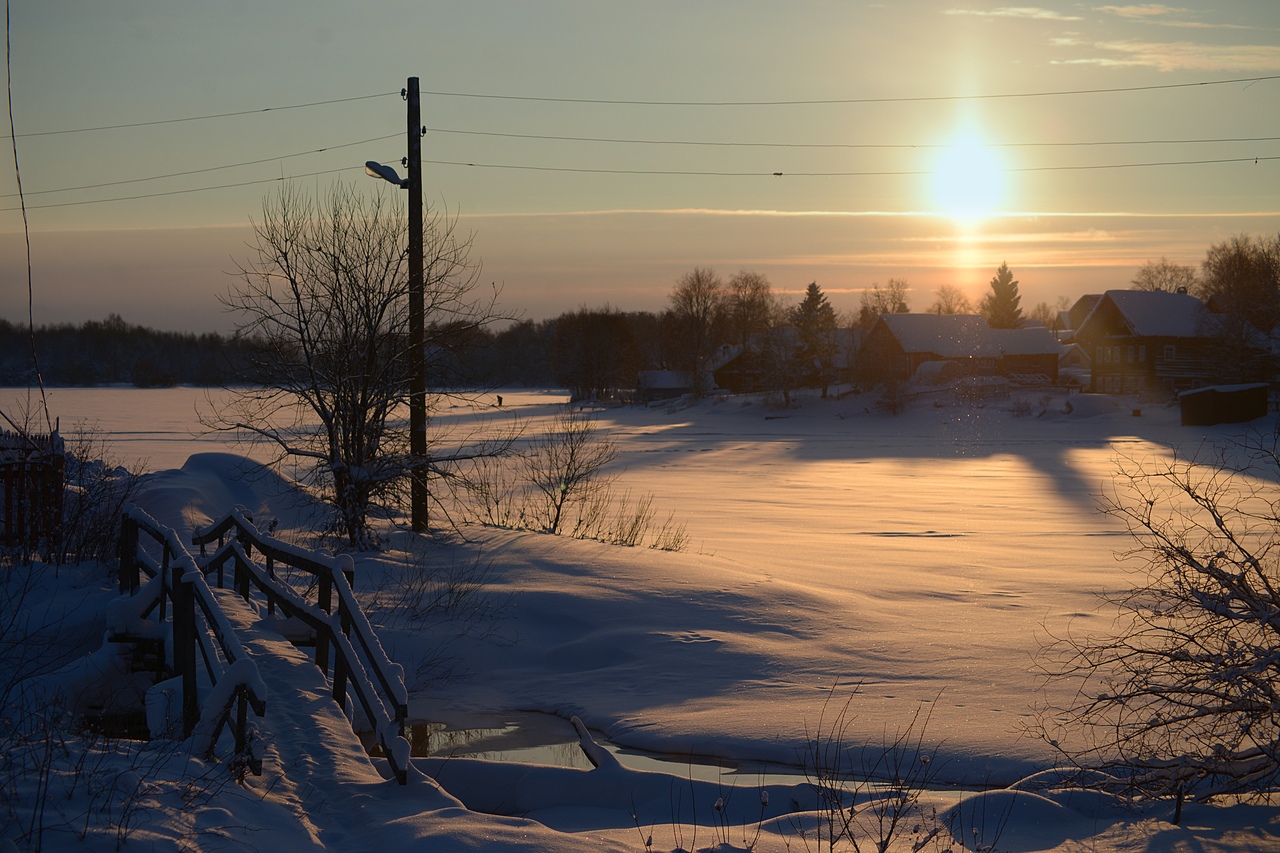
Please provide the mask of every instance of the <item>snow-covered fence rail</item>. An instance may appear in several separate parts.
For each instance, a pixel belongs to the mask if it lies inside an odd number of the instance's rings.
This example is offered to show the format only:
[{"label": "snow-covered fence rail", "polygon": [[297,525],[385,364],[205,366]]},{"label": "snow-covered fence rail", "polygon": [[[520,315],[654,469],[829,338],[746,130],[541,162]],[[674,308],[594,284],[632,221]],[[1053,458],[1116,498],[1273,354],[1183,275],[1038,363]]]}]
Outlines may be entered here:
[{"label": "snow-covered fence rail", "polygon": [[[216,572],[221,587],[228,562],[233,566],[233,588],[247,601],[254,586],[265,596],[269,614],[278,608],[285,617],[303,623],[315,638],[315,663],[328,678],[332,659],[332,696],[345,713],[350,693],[373,730],[400,784],[406,784],[410,746],[403,736],[407,712],[407,691],[402,667],[390,660],[353,593],[354,563],[348,555],[331,556],[298,548],[259,532],[242,507],[235,507],[225,518],[193,535],[192,543],[200,546],[200,560],[206,574]],[[277,577],[277,568],[283,565],[315,577],[316,601],[307,600],[296,588]],[[206,547],[216,541],[218,546],[212,555],[206,555]],[[261,566],[252,556],[255,549],[262,558]],[[354,710],[351,714],[353,728],[357,725]]]},{"label": "snow-covered fence rail", "polygon": [[[163,526],[132,504],[123,513],[120,552],[119,582],[121,592],[131,594],[139,606],[112,611],[121,624],[113,626],[118,633],[128,635],[132,623],[157,612],[156,622],[164,622],[168,610],[171,624],[171,661],[181,687],[183,737],[193,738],[196,751],[210,756],[234,708],[237,716],[233,727],[235,755],[257,773],[261,772],[260,755],[250,746],[249,707],[261,718],[265,712],[266,689],[256,667],[244,649],[208,585],[203,572],[172,529]],[[202,707],[198,693],[198,651],[212,687]],[[142,573],[151,578],[145,587],[139,588]]]}]

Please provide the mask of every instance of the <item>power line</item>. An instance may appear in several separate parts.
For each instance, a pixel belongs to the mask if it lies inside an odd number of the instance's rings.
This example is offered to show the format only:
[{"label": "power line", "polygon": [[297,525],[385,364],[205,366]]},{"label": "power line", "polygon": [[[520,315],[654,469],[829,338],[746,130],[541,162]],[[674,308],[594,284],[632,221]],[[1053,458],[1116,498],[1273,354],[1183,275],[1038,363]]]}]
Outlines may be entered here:
[{"label": "power line", "polygon": [[[887,177],[934,175],[935,170],[882,170],[809,172],[785,171],[740,171],[603,169],[579,167],[559,167],[438,160],[424,160],[423,162],[435,165],[545,172],[664,176],[753,177]],[[1061,166],[1019,167],[999,170],[1010,173],[1031,172],[1096,170],[1245,163],[1280,160],[1280,156],[1250,157],[1113,164]]]},{"label": "power line", "polygon": [[[803,149],[892,150],[931,150],[952,147],[943,143],[778,143],[686,140],[655,140],[522,134],[437,128],[428,128],[429,132],[506,138],[603,143],[759,148]],[[104,188],[195,175],[310,155],[399,138],[402,134],[396,133],[337,145],[253,160],[131,179],[26,192],[30,196]],[[1234,137],[1220,138],[1046,142],[989,143],[983,146],[994,148],[1038,147],[1078,147],[1279,142],[1280,137]],[[709,174],[695,171],[670,171],[662,174]],[[655,174],[638,170],[616,170],[620,173]],[[0,198],[15,198],[17,194],[0,194]],[[433,161],[439,164],[458,165],[450,161]],[[756,172],[718,174],[752,175]]]},{"label": "power line", "polygon": [[[36,344],[34,325],[34,298],[32,257],[29,222],[23,188],[17,145],[16,136],[11,139],[13,160],[23,225],[26,256],[26,267],[28,306],[28,328],[34,372],[40,392],[42,408],[48,430],[51,436],[54,431],[49,410]],[[5,38],[6,84],[8,111],[8,119],[12,136],[16,128],[14,121],[13,106],[11,29],[10,1],[5,1]]]},{"label": "power line", "polygon": [[152,126],[217,119],[272,112],[276,112],[365,100],[401,94],[398,92],[384,92],[373,94],[303,103],[228,112],[140,122],[77,128],[73,128],[17,134],[15,138],[27,138]]},{"label": "power line", "polygon": [[[425,91],[421,94],[440,97],[556,103],[639,106],[748,107],[937,102],[1010,99],[1127,93],[1253,83],[1280,79],[1280,74],[1252,77],[1140,86],[988,94],[852,98],[763,100],[759,101],[675,101],[577,98],[441,91]],[[152,126],[218,119],[354,102],[403,94],[399,92],[382,92],[364,95],[219,113],[128,123],[19,133],[16,138],[28,138]]]},{"label": "power line", "polygon": [[[280,182],[302,178],[314,177],[352,171],[358,168],[363,171],[363,167],[347,167],[344,168],[233,183],[119,197],[34,205],[30,205],[27,209],[48,209],[162,197]],[[0,208],[0,211],[13,211],[19,208]]]},{"label": "power line", "polygon": [[[601,169],[578,167],[559,167],[438,160],[423,160],[426,164],[472,168],[561,173],[615,175],[707,177],[907,177],[935,174],[934,170],[880,170],[824,172],[773,171],[650,170],[640,169]],[[1107,164],[1019,167],[1002,170],[1011,173],[1062,171],[1113,170],[1140,168],[1197,166],[1218,164],[1259,163],[1280,160],[1280,155],[1251,157]],[[162,197],[280,182],[301,178],[351,172],[359,166],[280,177],[120,197],[27,206],[27,209],[48,209]],[[0,212],[14,211],[18,207],[0,208]]]},{"label": "power line", "polygon": [[[944,149],[954,146],[945,143],[786,143],[657,139],[549,135],[467,130],[427,127],[428,133],[435,133],[517,139],[624,144],[791,149],[910,150]],[[1268,142],[1280,141],[1280,137],[1233,137],[1225,138],[1080,141],[1066,142],[1028,142],[984,143],[981,148],[1123,146]]]},{"label": "power line", "polygon": [[[271,162],[362,145],[401,137],[403,133],[396,133],[349,143],[324,147],[312,150],[242,162],[139,178],[70,187],[66,187],[29,192],[28,196],[93,189],[131,184],[199,174]],[[1,198],[12,198],[16,194],[5,194]]]},{"label": "power line", "polygon": [[1139,86],[997,94],[818,99],[804,100],[796,99],[757,101],[674,101],[605,99],[504,95],[499,94],[437,91],[422,91],[423,95],[445,97],[559,103],[636,106],[748,107],[835,105],[963,101],[968,100],[987,100],[1127,93],[1249,83],[1280,79],[1280,75],[1263,76],[1210,81]]}]

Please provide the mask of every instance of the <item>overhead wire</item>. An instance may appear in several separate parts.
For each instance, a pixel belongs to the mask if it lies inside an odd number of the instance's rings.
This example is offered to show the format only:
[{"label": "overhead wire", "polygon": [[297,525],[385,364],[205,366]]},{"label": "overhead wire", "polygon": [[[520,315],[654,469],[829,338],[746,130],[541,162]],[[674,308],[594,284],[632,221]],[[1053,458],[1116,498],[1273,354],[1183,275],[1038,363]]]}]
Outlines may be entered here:
[{"label": "overhead wire", "polygon": [[28,132],[19,135],[15,138],[28,138],[144,127],[218,119],[292,110],[366,100],[400,94],[399,92],[383,92],[373,94],[332,99],[303,103],[219,113],[119,124]]},{"label": "overhead wire", "polygon": [[[5,37],[6,83],[9,122],[11,135],[13,163],[22,217],[25,246],[28,305],[28,329],[33,367],[41,398],[41,405],[49,435],[53,434],[54,430],[50,413],[36,345],[34,322],[34,296],[32,255],[29,223],[23,188],[16,137],[14,133],[16,129],[13,110],[12,59],[10,2],[5,0]],[[17,428],[6,414],[5,420]]]},{"label": "overhead wire", "polygon": [[[210,186],[172,190],[118,197],[29,205],[27,209],[38,210],[163,197],[272,183],[281,183],[289,180],[343,173],[359,169],[363,170],[362,165],[335,169],[288,175]],[[16,210],[18,208],[0,208],[0,212]]]},{"label": "overhead wire", "polygon": [[[914,176],[933,174],[934,170],[883,170],[811,172],[807,171],[769,171],[765,170],[741,171],[618,169],[606,169],[582,167],[559,167],[438,160],[426,160],[422,162],[434,165],[547,172],[665,176],[756,177],[861,177]],[[1071,171],[1224,164],[1280,160],[1280,156],[1251,156],[1249,157],[1111,164],[1095,164],[1008,168],[999,171],[1012,173],[1054,171]]]},{"label": "overhead wire", "polygon": [[[457,97],[552,102],[676,106],[768,106],[816,104],[900,103],[978,99],[1045,97],[1175,89],[1280,80],[1280,75],[1143,86],[978,95],[763,101],[665,101],[563,98],[433,91],[422,94]],[[929,170],[800,171],[784,170],[720,171],[714,170],[570,167],[433,159],[425,163],[442,166],[562,173],[672,176],[750,177],[760,176],[833,177],[905,176],[932,174]],[[937,149],[951,147],[943,143],[782,143],[736,141],[656,139],[530,134],[428,127],[428,132],[502,138],[618,144],[794,149]],[[217,119],[365,100],[399,93],[380,93],[248,110],[85,128],[75,128],[10,135],[12,140],[22,138]],[[1101,140],[991,143],[981,147],[997,148],[1134,146],[1255,143],[1280,141],[1280,137],[1227,137],[1223,138]],[[268,162],[391,139],[400,134],[389,135],[280,156],[138,178],[36,191],[33,195],[102,188],[205,173]],[[1074,171],[1205,165],[1270,161],[1280,158],[1269,156],[1010,168],[1006,172]],[[280,177],[107,198],[31,205],[29,209],[44,209],[162,197],[277,182],[286,178]],[[352,171],[346,168],[306,173],[291,177],[310,177]]]},{"label": "overhead wire", "polygon": [[863,104],[937,102],[972,100],[988,100],[1126,93],[1238,84],[1280,79],[1280,75],[1261,76],[1221,80],[1104,88],[991,94],[814,99],[792,99],[749,101],[673,101],[608,99],[505,95],[472,92],[422,91],[422,95],[445,97],[560,103],[636,106],[653,106],[734,107],[838,105]]},{"label": "overhead wire", "polygon": [[[29,196],[103,188],[206,173],[272,162],[384,141],[402,136],[401,132],[337,145],[333,145],[311,150],[235,163],[144,177],[77,186],[57,188],[27,192]],[[11,198],[16,194],[4,194],[0,198]]]},{"label": "overhead wire", "polygon": [[[652,139],[531,134],[427,127],[428,133],[536,140],[623,144],[791,149],[818,149],[927,150],[954,147],[946,143],[793,143]],[[984,143],[979,147],[990,148],[1122,146],[1235,143],[1280,141],[1280,137],[1229,137],[1222,138],[1075,141],[1065,142],[1024,142]]]}]

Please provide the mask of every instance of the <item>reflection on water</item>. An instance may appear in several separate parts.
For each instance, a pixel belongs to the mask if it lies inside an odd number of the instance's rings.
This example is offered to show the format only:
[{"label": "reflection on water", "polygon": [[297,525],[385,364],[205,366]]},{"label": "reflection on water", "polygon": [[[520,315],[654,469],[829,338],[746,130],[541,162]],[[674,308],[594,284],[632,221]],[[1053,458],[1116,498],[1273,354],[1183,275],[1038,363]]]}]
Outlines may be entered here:
[{"label": "reflection on water", "polygon": [[578,745],[576,735],[571,726],[560,718],[548,715],[530,715],[550,718],[538,724],[522,725],[518,720],[502,726],[459,729],[440,722],[419,722],[406,727],[406,736],[410,743],[412,756],[462,756],[497,761],[540,764],[588,770],[593,767]]},{"label": "reflection on water", "polygon": [[[592,765],[580,748],[576,732],[568,721],[555,715],[532,712],[516,712],[507,714],[471,714],[467,724],[457,725],[436,721],[411,723],[405,728],[413,756],[457,756],[495,761],[524,763],[590,770]],[[721,762],[709,757],[655,753],[612,744],[600,732],[592,732],[593,739],[616,756],[623,766],[635,770],[667,773],[683,778],[714,782],[740,780],[745,784],[798,784],[807,781],[800,769],[771,767],[756,763]],[[382,754],[370,735],[362,735],[371,755]]]}]

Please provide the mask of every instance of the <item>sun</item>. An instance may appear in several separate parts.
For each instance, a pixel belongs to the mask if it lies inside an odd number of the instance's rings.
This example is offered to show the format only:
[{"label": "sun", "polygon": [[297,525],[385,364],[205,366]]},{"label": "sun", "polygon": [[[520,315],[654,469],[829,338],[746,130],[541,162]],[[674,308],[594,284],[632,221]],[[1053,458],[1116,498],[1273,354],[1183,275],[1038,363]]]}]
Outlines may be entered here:
[{"label": "sun", "polygon": [[974,137],[962,137],[940,150],[931,170],[933,204],[937,210],[958,219],[973,220],[992,213],[999,209],[1005,194],[1005,172],[1003,163],[993,149]]}]

